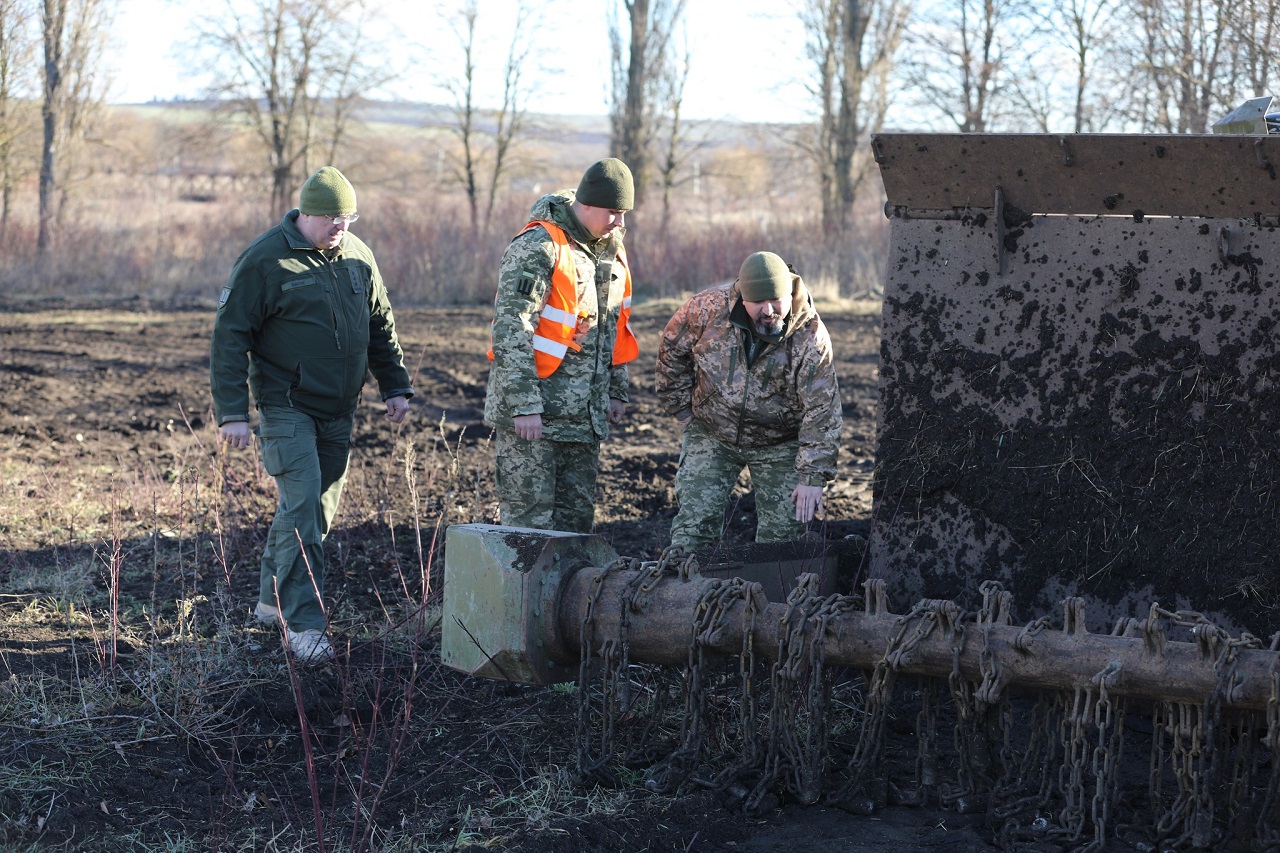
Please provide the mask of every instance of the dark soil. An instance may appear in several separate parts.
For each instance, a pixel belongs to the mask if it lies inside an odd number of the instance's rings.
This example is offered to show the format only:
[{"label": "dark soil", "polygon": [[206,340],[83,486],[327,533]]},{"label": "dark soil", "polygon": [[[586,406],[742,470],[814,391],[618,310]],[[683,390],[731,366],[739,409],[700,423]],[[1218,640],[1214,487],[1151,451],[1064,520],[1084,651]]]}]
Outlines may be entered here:
[{"label": "dark soil", "polygon": [[[13,508],[0,531],[0,846],[61,850],[222,849],[603,851],[991,849],[978,817],[940,808],[893,808],[868,816],[787,801],[751,817],[717,791],[652,796],[636,783],[609,790],[574,787],[577,700],[572,690],[470,679],[439,664],[436,607],[444,526],[497,519],[487,430],[482,423],[488,316],[483,310],[400,310],[397,322],[418,390],[410,423],[395,429],[382,418],[372,387],[357,423],[351,484],[328,548],[331,567],[327,590],[339,662],[306,673],[290,669],[273,630],[246,624],[256,591],[256,559],[274,491],[249,454],[227,456],[216,451],[207,388],[208,311],[151,311],[137,304],[82,311],[51,304],[7,313],[0,320],[0,423],[5,505]],[[678,448],[673,424],[659,412],[652,391],[652,359],[665,312],[636,313],[644,355],[634,371],[630,419],[605,447],[596,526],[619,554],[653,559],[667,542]],[[816,531],[831,540],[866,532],[870,506],[879,340],[878,316],[827,315],[839,363],[845,422],[840,475],[828,494],[828,517]],[[755,521],[751,497],[741,493],[730,515],[726,543],[748,542]],[[87,585],[73,596],[53,584],[76,566],[86,567]],[[425,609],[415,606],[415,583],[434,573]],[[123,629],[109,630],[114,607]],[[410,445],[420,466],[403,461]]]}]

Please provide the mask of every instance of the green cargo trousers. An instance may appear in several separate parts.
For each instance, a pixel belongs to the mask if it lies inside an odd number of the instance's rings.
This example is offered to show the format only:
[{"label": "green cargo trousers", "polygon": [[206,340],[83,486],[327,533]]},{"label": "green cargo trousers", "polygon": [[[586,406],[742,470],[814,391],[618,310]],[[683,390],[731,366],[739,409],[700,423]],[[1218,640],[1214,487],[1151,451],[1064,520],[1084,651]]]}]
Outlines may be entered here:
[{"label": "green cargo trousers", "polygon": [[331,527],[345,482],[354,414],[332,420],[322,420],[286,407],[261,407],[257,430],[265,470],[276,479],[279,502],[261,559],[259,600],[279,608],[282,619],[291,631],[326,628],[323,596],[325,571],[322,544]]},{"label": "green cargo trousers", "polygon": [[675,492],[678,510],[672,524],[671,544],[690,550],[704,550],[722,538],[728,499],[744,467],[748,469],[756,495],[757,519],[756,542],[786,541],[803,536],[805,525],[795,520],[795,507],[791,497],[799,481],[795,468],[798,441],[790,441],[762,448],[747,449],[734,447],[711,436],[697,420],[692,420],[684,431],[680,458],[675,480]]},{"label": "green cargo trousers", "polygon": [[495,429],[495,461],[500,517],[502,525],[590,534],[593,525],[595,493],[599,466],[599,442],[563,442],[544,439],[530,441],[519,438],[513,430],[500,427]]}]

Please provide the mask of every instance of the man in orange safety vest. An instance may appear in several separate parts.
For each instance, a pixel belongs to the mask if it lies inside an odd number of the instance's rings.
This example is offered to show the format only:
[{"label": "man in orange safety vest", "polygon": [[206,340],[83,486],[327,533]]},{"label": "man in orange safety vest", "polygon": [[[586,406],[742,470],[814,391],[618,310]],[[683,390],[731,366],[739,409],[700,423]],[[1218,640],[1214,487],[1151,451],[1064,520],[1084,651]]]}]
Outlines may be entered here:
[{"label": "man in orange safety vest", "polygon": [[592,529],[600,443],[625,416],[629,382],[627,366],[639,353],[629,322],[633,285],[623,246],[625,214],[635,205],[631,170],[620,160],[609,157],[588,167],[577,187],[545,195],[534,203],[528,222],[504,252],[495,299],[485,420],[494,430],[500,520],[503,525],[588,533]]}]

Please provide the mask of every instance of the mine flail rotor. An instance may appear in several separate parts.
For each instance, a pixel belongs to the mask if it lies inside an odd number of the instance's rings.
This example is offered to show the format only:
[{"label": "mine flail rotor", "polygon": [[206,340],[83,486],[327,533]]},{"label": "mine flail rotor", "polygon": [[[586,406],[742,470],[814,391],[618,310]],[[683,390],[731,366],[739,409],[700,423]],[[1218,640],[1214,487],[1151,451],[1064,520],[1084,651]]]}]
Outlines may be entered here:
[{"label": "mine flail rotor", "polygon": [[[1146,735],[1149,767],[1140,798],[1152,840],[1182,839],[1168,849],[1210,847],[1245,826],[1241,849],[1270,849],[1280,830],[1280,650],[1248,635],[1233,637],[1197,613],[1151,607],[1142,618],[1123,619],[1109,635],[1086,631],[1083,601],[1064,600],[1060,617],[1014,622],[1015,601],[995,582],[981,585],[982,607],[970,614],[948,600],[921,600],[904,613],[892,612],[881,582],[864,582],[861,595],[828,593],[821,574],[835,565],[818,544],[803,565],[819,571],[796,575],[784,601],[769,600],[761,583],[746,578],[777,575],[780,562],[739,565],[726,577],[707,576],[693,556],[675,550],[650,561],[618,558],[599,537],[479,525],[457,525],[448,530],[442,653],[447,664],[477,675],[534,684],[578,681],[579,778],[616,783],[621,767],[642,764],[650,790],[672,792],[692,786],[714,787],[757,811],[787,796],[867,814],[888,803],[937,802],[961,810],[984,810],[1009,844],[1036,839],[1087,847],[1131,819],[1135,794],[1122,783],[1121,762],[1134,728]],[[892,724],[906,706],[915,709],[916,759],[906,773],[891,766]]]}]

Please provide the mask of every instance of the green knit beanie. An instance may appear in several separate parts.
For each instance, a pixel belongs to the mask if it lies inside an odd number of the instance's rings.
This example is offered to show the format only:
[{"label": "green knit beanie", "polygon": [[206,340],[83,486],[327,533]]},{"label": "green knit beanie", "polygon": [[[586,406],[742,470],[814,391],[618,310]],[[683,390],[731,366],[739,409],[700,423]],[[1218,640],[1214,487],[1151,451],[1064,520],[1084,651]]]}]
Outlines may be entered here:
[{"label": "green knit beanie", "polygon": [[357,208],[355,191],[352,185],[338,169],[331,166],[325,166],[320,168],[305,181],[300,192],[299,210],[302,214],[325,216],[333,216],[354,213]]},{"label": "green knit beanie", "polygon": [[792,273],[780,256],[771,252],[757,252],[748,256],[741,266],[738,281],[743,300],[749,302],[761,302],[789,298],[792,292]]},{"label": "green knit beanie", "polygon": [[634,206],[634,186],[632,174],[627,165],[617,158],[608,158],[595,163],[586,170],[577,189],[576,200],[585,205],[613,210],[631,210]]}]

